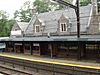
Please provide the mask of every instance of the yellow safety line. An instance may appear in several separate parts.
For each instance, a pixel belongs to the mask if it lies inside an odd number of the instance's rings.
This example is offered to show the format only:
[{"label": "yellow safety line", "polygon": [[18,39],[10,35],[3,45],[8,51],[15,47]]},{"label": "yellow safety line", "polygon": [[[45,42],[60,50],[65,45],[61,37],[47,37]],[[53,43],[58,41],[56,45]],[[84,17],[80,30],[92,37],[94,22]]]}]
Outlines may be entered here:
[{"label": "yellow safety line", "polygon": [[27,58],[12,56],[3,54],[0,54],[0,56],[2,56],[12,58],[25,60],[36,62],[46,63],[51,64],[59,65],[68,66],[74,67],[87,68],[100,70],[100,67],[90,66],[80,65],[74,64],[70,64],[58,62],[52,62],[54,61],[50,62],[52,61],[39,60],[35,59],[36,60]]}]

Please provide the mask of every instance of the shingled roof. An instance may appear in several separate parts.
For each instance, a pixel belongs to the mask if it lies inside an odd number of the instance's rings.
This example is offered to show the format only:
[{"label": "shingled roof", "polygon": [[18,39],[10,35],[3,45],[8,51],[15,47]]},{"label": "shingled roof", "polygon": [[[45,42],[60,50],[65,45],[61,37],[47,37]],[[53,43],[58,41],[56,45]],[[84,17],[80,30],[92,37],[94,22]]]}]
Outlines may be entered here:
[{"label": "shingled roof", "polygon": [[[42,22],[41,23],[45,25],[45,27],[43,33],[51,33],[55,32],[53,33],[57,32],[58,25],[58,21],[62,15],[63,15],[70,20],[70,21],[72,25],[70,29],[70,32],[76,32],[77,31],[77,27],[76,14],[74,9],[70,8],[67,9],[59,10],[52,12],[41,13],[36,15],[33,15],[33,16],[30,22],[28,27],[27,28],[25,33],[28,34],[33,34],[33,26],[37,18],[38,19]],[[89,22],[91,21],[88,21],[92,18],[88,16],[91,16],[93,14],[90,14],[92,10],[92,5],[90,4],[87,6],[80,7],[80,15],[81,19],[80,17],[81,29],[80,27],[81,32],[87,32],[87,28],[88,28],[90,23]]]},{"label": "shingled roof", "polygon": [[22,31],[25,31],[27,27],[29,24],[28,22],[17,22],[18,25]]}]

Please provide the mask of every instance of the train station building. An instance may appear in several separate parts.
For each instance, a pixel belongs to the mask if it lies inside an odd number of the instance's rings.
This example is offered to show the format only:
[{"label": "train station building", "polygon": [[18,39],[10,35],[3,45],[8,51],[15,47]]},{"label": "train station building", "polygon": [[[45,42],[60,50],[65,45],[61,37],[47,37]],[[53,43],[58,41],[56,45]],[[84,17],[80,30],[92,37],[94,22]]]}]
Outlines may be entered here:
[{"label": "train station building", "polygon": [[61,58],[86,59],[91,59],[96,60],[100,59],[100,21],[99,17],[100,18],[96,8],[95,3],[91,3],[93,4],[88,4],[90,5],[80,7],[80,24],[81,22],[80,31],[81,37],[79,38],[77,38],[77,26],[76,15],[74,9],[70,8],[59,10],[51,12],[47,12],[38,14],[34,14],[31,19],[29,23],[25,22],[21,22],[15,21],[17,22],[13,25],[11,33],[10,38],[5,40],[6,44],[6,47],[5,52],[10,52],[27,54],[32,55],[38,56],[42,56],[54,58]]}]

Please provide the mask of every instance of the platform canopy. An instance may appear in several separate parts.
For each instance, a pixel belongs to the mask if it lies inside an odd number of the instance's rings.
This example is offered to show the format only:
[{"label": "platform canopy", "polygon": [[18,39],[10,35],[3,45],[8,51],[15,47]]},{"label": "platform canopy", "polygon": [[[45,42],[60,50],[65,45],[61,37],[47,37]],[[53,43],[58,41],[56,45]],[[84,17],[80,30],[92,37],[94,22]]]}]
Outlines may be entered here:
[{"label": "platform canopy", "polygon": [[9,39],[9,37],[0,37],[0,41],[10,40]]},{"label": "platform canopy", "polygon": [[60,42],[61,40],[61,42],[66,41],[100,41],[100,35],[81,35],[80,39],[79,37],[78,39],[76,35],[72,35],[74,36],[49,36],[51,37],[46,36],[42,36],[34,37],[35,36],[31,37],[23,37],[15,38],[17,37],[14,38],[12,37],[8,39],[2,40],[0,41],[27,41],[40,42],[44,41],[45,42],[51,42],[55,41],[53,42],[58,41]]}]

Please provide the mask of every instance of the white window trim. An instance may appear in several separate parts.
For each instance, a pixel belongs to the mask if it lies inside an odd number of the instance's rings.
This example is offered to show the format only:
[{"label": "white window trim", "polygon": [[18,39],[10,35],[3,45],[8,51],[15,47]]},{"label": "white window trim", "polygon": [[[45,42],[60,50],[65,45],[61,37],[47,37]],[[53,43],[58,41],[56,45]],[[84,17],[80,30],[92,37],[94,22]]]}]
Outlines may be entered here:
[{"label": "white window trim", "polygon": [[[67,24],[65,23],[60,23],[60,32],[67,32]],[[62,31],[62,29],[61,24],[65,24],[66,26],[66,31]]]},{"label": "white window trim", "polygon": [[[40,31],[40,25],[35,25],[35,29],[35,33],[39,33]],[[39,26],[39,32],[36,32],[37,30],[36,31],[36,26]]]}]

